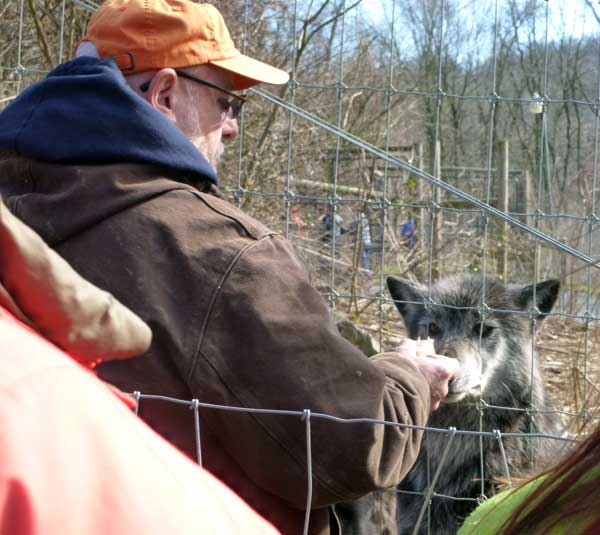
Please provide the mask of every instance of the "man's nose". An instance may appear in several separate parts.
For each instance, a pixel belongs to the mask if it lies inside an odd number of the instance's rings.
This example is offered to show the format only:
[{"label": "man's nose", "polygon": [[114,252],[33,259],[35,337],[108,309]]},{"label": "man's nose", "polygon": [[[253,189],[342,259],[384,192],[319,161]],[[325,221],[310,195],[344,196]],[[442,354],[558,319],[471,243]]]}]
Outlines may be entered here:
[{"label": "man's nose", "polygon": [[239,133],[239,126],[237,120],[234,118],[227,117],[223,122],[222,131],[222,140],[227,141],[235,139]]}]

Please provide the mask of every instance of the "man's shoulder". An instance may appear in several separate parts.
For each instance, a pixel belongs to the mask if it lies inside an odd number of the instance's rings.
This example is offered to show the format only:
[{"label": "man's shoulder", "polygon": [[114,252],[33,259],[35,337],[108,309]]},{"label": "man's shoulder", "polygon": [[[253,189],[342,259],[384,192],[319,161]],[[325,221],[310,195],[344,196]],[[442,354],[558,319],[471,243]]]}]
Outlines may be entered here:
[{"label": "man's shoulder", "polygon": [[207,210],[201,217],[205,217],[224,218],[244,229],[245,233],[251,238],[258,239],[271,235],[280,234],[272,230],[228,201],[212,194],[195,191],[194,195],[203,203]]}]

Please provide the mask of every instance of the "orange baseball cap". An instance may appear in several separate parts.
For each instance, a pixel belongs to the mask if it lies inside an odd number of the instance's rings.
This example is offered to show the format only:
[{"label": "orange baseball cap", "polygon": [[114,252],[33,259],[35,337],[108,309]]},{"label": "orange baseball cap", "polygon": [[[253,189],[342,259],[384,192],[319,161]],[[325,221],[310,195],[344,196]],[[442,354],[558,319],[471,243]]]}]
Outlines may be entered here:
[{"label": "orange baseball cap", "polygon": [[290,79],[286,72],[240,53],[235,47],[221,14],[213,5],[182,0],[106,0],[91,18],[83,41],[89,41],[94,43],[101,57],[112,56],[124,74],[128,74],[164,68],[183,68],[210,63],[232,72],[234,89],[244,89],[261,82],[271,84],[284,84]]}]

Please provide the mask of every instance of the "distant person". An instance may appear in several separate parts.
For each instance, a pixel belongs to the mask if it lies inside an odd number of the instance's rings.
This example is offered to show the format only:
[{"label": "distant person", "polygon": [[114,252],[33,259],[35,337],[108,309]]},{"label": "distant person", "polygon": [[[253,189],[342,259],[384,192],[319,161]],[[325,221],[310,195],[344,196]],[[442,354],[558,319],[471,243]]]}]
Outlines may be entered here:
[{"label": "distant person", "polygon": [[327,204],[325,208],[325,212],[320,221],[320,231],[321,239],[324,244],[330,244],[335,237],[335,242],[339,243],[342,234],[346,232],[342,216],[335,210],[332,205]]},{"label": "distant person", "polygon": [[400,242],[406,247],[410,249],[415,248],[417,239],[416,234],[416,223],[414,217],[410,216],[406,222],[402,224],[401,231],[401,238]]},{"label": "distant person", "polygon": [[370,271],[370,253],[372,245],[370,227],[369,221],[367,215],[362,211],[353,221],[351,225],[351,230],[356,233],[357,241],[359,241],[360,253],[360,262],[363,269]]},{"label": "distant person", "polygon": [[[322,216],[319,223],[320,237],[323,247],[319,260],[319,270],[322,275],[327,275],[331,267],[331,263],[336,259],[331,257],[333,253],[334,258],[340,248],[341,237],[347,230],[344,226],[344,222],[342,216],[334,209],[332,205],[328,204],[325,207],[325,212]],[[336,250],[332,253],[332,243]]]},{"label": "distant person", "polygon": [[295,205],[292,209],[292,221],[296,224],[300,238],[303,239],[305,238],[305,229],[306,225],[299,211],[299,207]]}]

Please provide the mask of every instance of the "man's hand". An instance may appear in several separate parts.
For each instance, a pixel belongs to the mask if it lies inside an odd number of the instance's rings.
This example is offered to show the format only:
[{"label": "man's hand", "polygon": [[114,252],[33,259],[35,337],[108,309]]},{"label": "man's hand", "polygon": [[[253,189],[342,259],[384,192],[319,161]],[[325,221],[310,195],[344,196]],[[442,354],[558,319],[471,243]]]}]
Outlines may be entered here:
[{"label": "man's hand", "polygon": [[411,339],[404,339],[398,347],[397,350],[400,354],[411,359],[416,365],[429,384],[431,400],[430,406],[430,410],[433,411],[437,409],[441,401],[448,393],[448,382],[458,375],[460,368],[456,359],[450,358],[436,354],[434,349],[433,340],[429,339],[416,341]]}]

